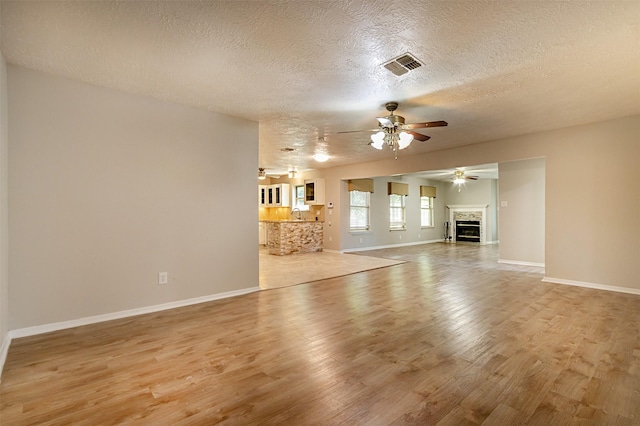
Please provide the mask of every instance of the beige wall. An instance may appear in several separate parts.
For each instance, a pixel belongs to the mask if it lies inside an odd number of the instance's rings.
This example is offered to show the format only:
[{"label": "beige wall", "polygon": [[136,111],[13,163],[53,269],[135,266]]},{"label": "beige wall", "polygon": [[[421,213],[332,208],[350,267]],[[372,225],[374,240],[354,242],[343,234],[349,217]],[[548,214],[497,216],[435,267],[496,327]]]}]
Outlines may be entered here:
[{"label": "beige wall", "polygon": [[[443,239],[444,233],[445,210],[444,183],[410,176],[374,177],[374,193],[370,194],[370,219],[371,231],[350,233],[349,228],[349,195],[346,182],[341,183],[344,189],[341,195],[340,211],[335,208],[331,216],[334,217],[339,216],[345,218],[341,223],[343,227],[341,234],[341,250],[352,250],[394,245],[417,243]],[[409,185],[409,195],[405,197],[406,230],[398,231],[389,231],[389,199],[387,187],[387,182],[400,182]],[[420,185],[436,186],[436,198],[434,202],[434,228],[421,228],[420,219]]]},{"label": "beige wall", "polygon": [[[9,193],[10,329],[17,329],[185,300],[258,286],[256,174],[258,150],[258,123],[58,78],[13,66],[8,67],[9,111]],[[158,272],[169,272],[169,285],[158,286]]]},{"label": "beige wall", "polygon": [[500,260],[506,262],[522,262],[543,265],[545,260],[545,159],[533,159],[499,163],[499,170],[500,180],[499,195],[500,203],[506,203],[506,206],[500,206],[499,224],[500,228]]},{"label": "beige wall", "polygon": [[608,122],[582,128],[577,132],[567,129],[555,133],[550,143],[546,157],[546,276],[551,277],[640,289],[640,191],[637,186],[640,181],[640,168],[637,163],[640,156],[640,116],[631,119]]},{"label": "beige wall", "polygon": [[[349,205],[348,190],[343,182],[344,191],[341,193],[340,216],[346,220],[341,221],[341,250],[365,249],[375,247],[430,242],[444,239],[444,222],[449,220],[449,212],[446,206],[451,204],[462,205],[473,205],[484,204],[488,205],[486,230],[487,234],[486,242],[496,241],[496,231],[495,218],[496,214],[497,186],[496,180],[488,179],[473,181],[468,181],[460,192],[451,182],[429,180],[408,175],[388,176],[374,178],[375,192],[370,196],[371,208],[371,231],[350,233],[348,220],[349,214]],[[387,193],[387,182],[403,182],[409,185],[409,194],[406,198],[406,209],[407,229],[403,231],[389,231],[389,199]],[[420,206],[419,189],[420,185],[436,186],[437,190],[437,196],[434,203],[434,228],[420,228]]]},{"label": "beige wall", "polygon": [[0,53],[0,372],[4,362],[4,356],[3,351],[8,343],[9,319],[8,256],[8,146],[7,103],[7,86],[6,63],[4,58]]},{"label": "beige wall", "polygon": [[[389,160],[320,170],[314,173],[326,178],[326,199],[340,209],[341,181],[345,179],[418,172],[455,167],[544,157],[546,161],[545,192],[545,255],[546,275],[553,278],[640,289],[640,193],[636,186],[640,179],[640,168],[635,164],[640,156],[640,115],[625,118],[493,141],[419,155],[410,155],[410,149],[396,161],[389,152]],[[325,242],[327,248],[337,250],[341,249],[340,218],[333,215],[332,225],[325,224]]]}]

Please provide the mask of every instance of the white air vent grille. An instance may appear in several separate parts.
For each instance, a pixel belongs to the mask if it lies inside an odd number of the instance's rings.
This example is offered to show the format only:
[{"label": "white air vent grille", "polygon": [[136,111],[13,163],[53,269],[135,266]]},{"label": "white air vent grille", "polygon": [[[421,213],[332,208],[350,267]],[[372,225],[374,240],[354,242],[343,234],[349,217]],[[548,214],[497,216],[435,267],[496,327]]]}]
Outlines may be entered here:
[{"label": "white air vent grille", "polygon": [[411,53],[406,53],[402,55],[387,62],[383,66],[394,74],[398,76],[402,75],[406,73],[422,66],[422,63],[416,59]]}]

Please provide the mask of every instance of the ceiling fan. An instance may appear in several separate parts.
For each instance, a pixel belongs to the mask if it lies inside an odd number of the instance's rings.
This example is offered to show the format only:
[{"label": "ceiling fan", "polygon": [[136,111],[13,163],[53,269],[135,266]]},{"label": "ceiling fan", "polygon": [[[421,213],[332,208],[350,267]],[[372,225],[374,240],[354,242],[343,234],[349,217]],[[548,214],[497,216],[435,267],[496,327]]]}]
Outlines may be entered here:
[{"label": "ceiling fan", "polygon": [[456,170],[454,173],[454,177],[453,182],[456,184],[461,184],[465,182],[465,180],[478,180],[478,176],[471,176],[465,175],[464,170]]},{"label": "ceiling fan", "polygon": [[279,178],[280,176],[279,174],[275,174],[267,173],[265,168],[261,167],[259,167],[258,170],[258,178],[259,180],[263,180],[267,178],[265,177],[275,178]]},{"label": "ceiling fan", "polygon": [[404,117],[393,114],[398,107],[398,102],[388,102],[384,106],[390,114],[383,117],[377,117],[378,125],[377,129],[351,131],[336,132],[341,134],[363,132],[376,132],[371,137],[370,145],[375,148],[381,150],[385,143],[395,152],[395,157],[397,160],[397,151],[406,148],[414,139],[423,142],[429,140],[429,136],[413,131],[415,129],[446,126],[449,124],[445,121],[437,121],[414,123],[405,123]]}]

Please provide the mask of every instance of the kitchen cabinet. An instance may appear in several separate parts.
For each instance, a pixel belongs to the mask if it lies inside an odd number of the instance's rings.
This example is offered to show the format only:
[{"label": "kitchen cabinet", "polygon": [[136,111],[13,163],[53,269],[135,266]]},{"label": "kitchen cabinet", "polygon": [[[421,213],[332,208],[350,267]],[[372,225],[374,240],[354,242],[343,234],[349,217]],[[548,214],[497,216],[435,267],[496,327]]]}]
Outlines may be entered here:
[{"label": "kitchen cabinet", "polygon": [[259,222],[259,245],[266,245],[267,243],[267,227],[265,223],[263,222]]},{"label": "kitchen cabinet", "polygon": [[304,181],[305,189],[305,204],[310,205],[325,205],[325,183],[324,178],[317,178],[315,179],[308,179]]},{"label": "kitchen cabinet", "polygon": [[267,191],[266,195],[267,201],[266,207],[290,207],[290,184],[276,184],[267,186]]},{"label": "kitchen cabinet", "polygon": [[259,207],[267,207],[267,193],[268,185],[259,185],[258,188],[258,197]]}]

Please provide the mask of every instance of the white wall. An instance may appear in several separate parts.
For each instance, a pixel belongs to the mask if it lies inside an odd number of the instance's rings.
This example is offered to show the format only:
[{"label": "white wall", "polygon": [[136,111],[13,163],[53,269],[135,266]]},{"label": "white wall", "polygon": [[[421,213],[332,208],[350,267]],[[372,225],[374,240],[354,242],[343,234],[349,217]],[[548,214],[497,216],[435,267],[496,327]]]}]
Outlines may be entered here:
[{"label": "white wall", "polygon": [[[256,175],[258,151],[258,123],[63,79],[9,65],[8,69],[9,135],[9,229],[11,237],[9,248],[9,301],[11,330],[180,301],[258,286]],[[158,286],[158,275],[162,271],[169,272],[169,285]]]},{"label": "white wall", "polygon": [[[342,180],[347,179],[420,172],[470,165],[494,163],[544,157],[546,161],[545,190],[545,264],[547,277],[556,280],[583,282],[640,290],[640,193],[636,186],[640,179],[640,168],[636,164],[640,154],[640,115],[624,118],[493,141],[418,155],[406,155],[394,160],[392,156],[387,160],[319,170],[315,176],[325,177],[327,202],[333,202],[339,211]],[[341,222],[339,215],[334,215],[332,225],[325,224],[325,246],[329,249],[339,250],[343,245],[340,234]],[[505,184],[504,179],[500,177],[499,186]]]},{"label": "white wall", "polygon": [[[342,182],[343,190],[341,194],[340,214],[345,220],[341,221],[342,230],[341,237],[341,250],[352,250],[393,245],[417,243],[438,240],[442,240],[444,236],[445,207],[444,182],[430,180],[408,176],[395,176],[391,177],[374,177],[374,193],[370,194],[370,230],[365,232],[349,232],[349,195],[346,181]],[[387,182],[401,182],[409,185],[409,195],[405,197],[406,230],[389,231],[389,199]],[[420,185],[436,186],[436,198],[434,202],[434,227],[428,228],[421,228],[420,219]],[[325,215],[325,224],[330,220],[330,216]]]},{"label": "white wall", "polygon": [[507,204],[500,207],[499,224],[501,232],[500,243],[500,260],[504,262],[529,263],[533,264],[544,265],[545,259],[545,159],[532,159],[500,163],[499,168],[500,181],[499,196],[500,202]]}]

